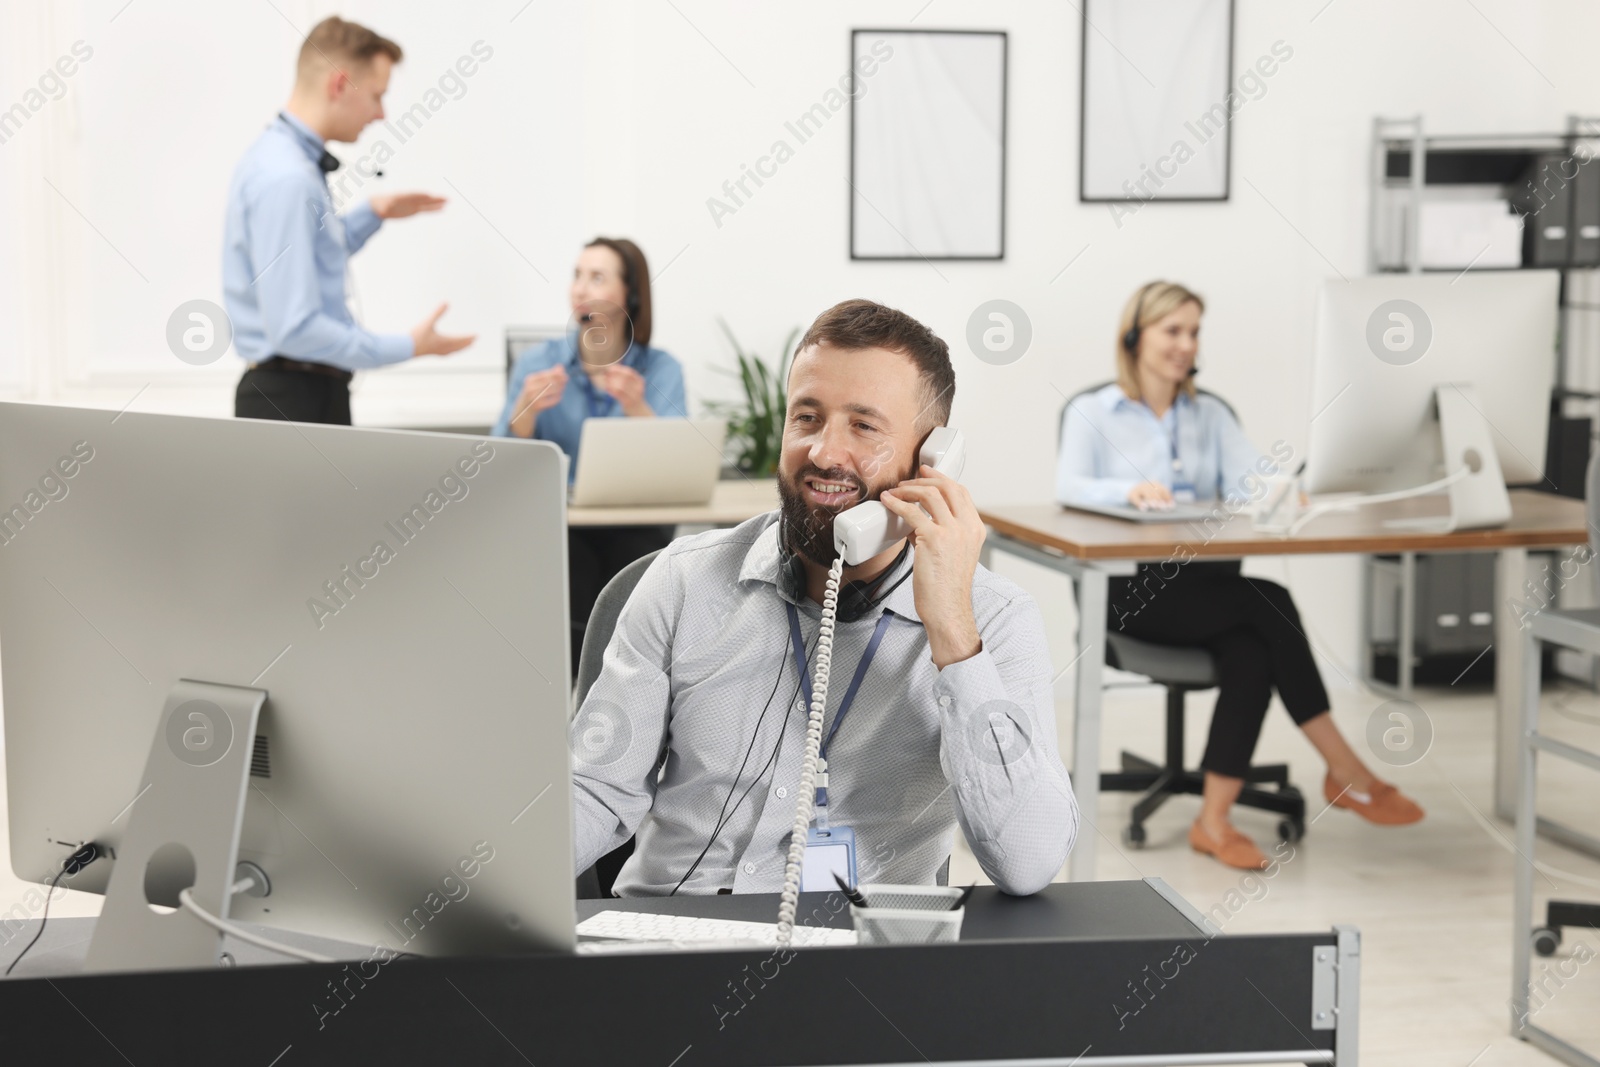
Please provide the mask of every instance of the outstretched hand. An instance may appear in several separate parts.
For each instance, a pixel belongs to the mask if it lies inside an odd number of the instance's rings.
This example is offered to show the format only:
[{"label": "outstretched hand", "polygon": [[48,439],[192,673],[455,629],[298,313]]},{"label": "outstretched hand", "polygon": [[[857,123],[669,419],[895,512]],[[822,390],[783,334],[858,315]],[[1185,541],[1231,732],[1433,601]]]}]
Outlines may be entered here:
[{"label": "outstretched hand", "polygon": [[476,335],[447,335],[439,333],[436,328],[438,321],[448,308],[448,303],[442,303],[429,317],[412,329],[411,334],[414,345],[414,358],[429,355],[448,355],[465,348],[475,340]]},{"label": "outstretched hand", "polygon": [[386,194],[375,196],[370,199],[371,206],[380,219],[390,219],[407,217],[423,212],[439,211],[447,201],[443,198],[425,193],[413,192],[409,193]]}]

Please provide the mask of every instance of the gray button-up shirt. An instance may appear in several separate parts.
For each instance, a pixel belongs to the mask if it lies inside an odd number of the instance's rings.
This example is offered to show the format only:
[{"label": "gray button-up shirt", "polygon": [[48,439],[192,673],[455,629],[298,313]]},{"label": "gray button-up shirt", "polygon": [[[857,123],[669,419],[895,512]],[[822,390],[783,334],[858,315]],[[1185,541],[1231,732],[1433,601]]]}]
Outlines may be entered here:
[{"label": "gray button-up shirt", "polygon": [[[667,895],[693,866],[682,893],[780,891],[802,759],[807,711],[792,654],[784,594],[778,585],[777,512],[726,529],[678,539],[652,563],[622,612],[598,677],[574,720],[572,734],[576,866],[579,872],[636,833],[638,846],[615,882],[620,896]],[[1051,669],[1040,612],[1034,600],[1017,586],[979,566],[973,582],[973,609],[984,647],[977,655],[939,671],[932,661],[908,575],[877,610],[836,627],[826,734],[882,611],[895,615],[828,753],[830,822],[854,828],[860,881],[930,885],[952,848],[957,820],[987,876],[1008,893],[1031,894],[1052,881],[1077,836],[1079,813],[1057,749]],[[821,609],[804,597],[796,602],[808,652],[814,649]]]}]

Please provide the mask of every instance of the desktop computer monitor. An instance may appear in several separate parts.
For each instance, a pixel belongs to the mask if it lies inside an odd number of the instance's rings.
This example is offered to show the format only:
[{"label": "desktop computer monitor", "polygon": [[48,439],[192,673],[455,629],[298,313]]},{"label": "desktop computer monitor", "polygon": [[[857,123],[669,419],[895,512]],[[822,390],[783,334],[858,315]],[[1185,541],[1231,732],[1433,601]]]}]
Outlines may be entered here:
[{"label": "desktop computer monitor", "polygon": [[[112,944],[126,896],[147,916],[189,884],[228,917],[418,954],[565,948],[575,944],[567,726],[570,700],[564,456],[548,443],[245,420],[196,418],[0,403],[0,648],[12,870],[25,881],[48,882],[74,848],[93,841],[104,854],[65,884],[107,894],[88,966],[105,970],[194,964],[194,953],[163,951],[186,940],[216,958],[217,936],[180,908],[140,944]],[[255,865],[271,888],[227,896],[237,861]]]},{"label": "desktop computer monitor", "polygon": [[[1362,491],[1380,493],[1424,486],[1455,471],[1478,498],[1504,493],[1504,483],[1538,482],[1542,477],[1556,353],[1559,276],[1555,271],[1499,271],[1456,274],[1395,274],[1325,282],[1320,297],[1317,318],[1306,489],[1310,492]],[[1492,524],[1499,505],[1490,503],[1466,524]],[[1497,484],[1474,487],[1463,462]],[[1441,440],[1453,432],[1458,446],[1448,452]]]}]

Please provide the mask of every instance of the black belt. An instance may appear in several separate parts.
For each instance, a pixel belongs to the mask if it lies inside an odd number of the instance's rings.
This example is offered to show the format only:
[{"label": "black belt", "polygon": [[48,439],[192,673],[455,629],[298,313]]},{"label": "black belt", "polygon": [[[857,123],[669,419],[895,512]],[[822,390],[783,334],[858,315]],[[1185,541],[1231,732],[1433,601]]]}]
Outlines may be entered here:
[{"label": "black belt", "polygon": [[281,370],[322,375],[348,382],[354,377],[352,372],[326,364],[295,360],[277,354],[263,361],[250,364],[250,369],[273,370]]}]

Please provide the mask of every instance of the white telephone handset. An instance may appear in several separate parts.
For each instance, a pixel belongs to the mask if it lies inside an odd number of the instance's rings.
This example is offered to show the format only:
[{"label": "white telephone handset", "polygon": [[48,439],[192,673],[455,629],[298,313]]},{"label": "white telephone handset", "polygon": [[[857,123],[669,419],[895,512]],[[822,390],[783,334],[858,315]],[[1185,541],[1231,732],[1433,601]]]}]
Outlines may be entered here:
[{"label": "white telephone handset", "polygon": [[[779,948],[790,946],[796,913],[809,826],[812,818],[816,786],[826,786],[826,764],[819,754],[831,668],[831,657],[839,589],[845,565],[856,565],[883,552],[911,534],[909,525],[876,500],[865,502],[838,515],[833,522],[836,558],[828,573],[816,646],[815,669],[801,772],[781,894],[776,939]],[[964,465],[965,452],[962,434],[946,426],[933,429],[920,450],[919,461],[953,478],[958,478]]]},{"label": "white telephone handset", "polygon": [[[865,502],[838,515],[834,521],[834,548],[848,566],[855,566],[883,552],[910,534],[910,527],[904,520],[892,514],[881,502],[875,500]],[[964,465],[965,452],[964,439],[960,431],[947,427],[938,427],[931,432],[922,447],[919,457],[920,464],[927,465],[958,480]]]}]

